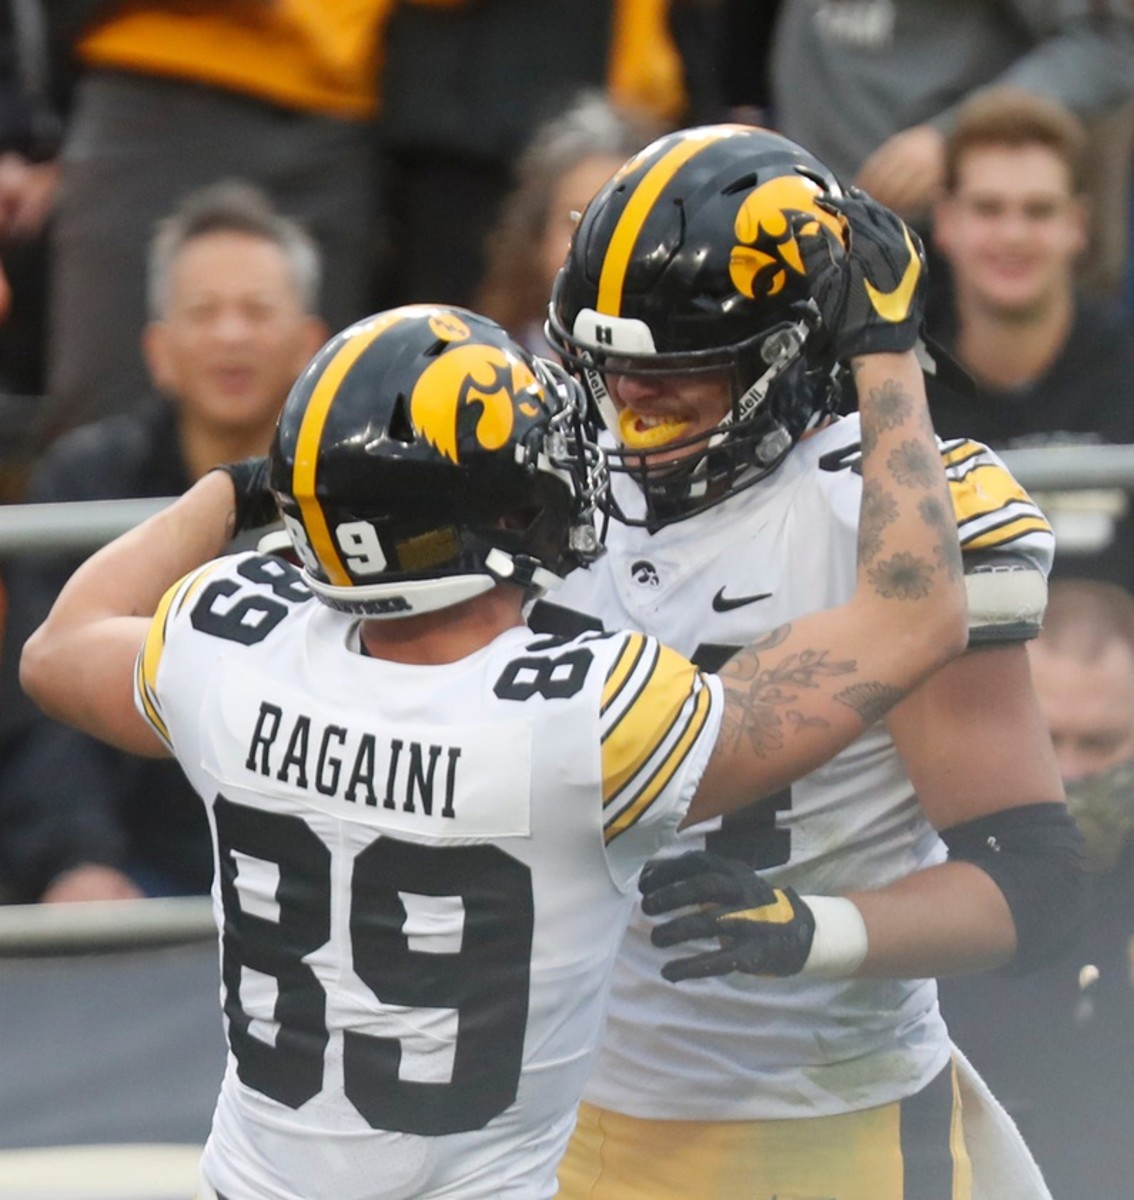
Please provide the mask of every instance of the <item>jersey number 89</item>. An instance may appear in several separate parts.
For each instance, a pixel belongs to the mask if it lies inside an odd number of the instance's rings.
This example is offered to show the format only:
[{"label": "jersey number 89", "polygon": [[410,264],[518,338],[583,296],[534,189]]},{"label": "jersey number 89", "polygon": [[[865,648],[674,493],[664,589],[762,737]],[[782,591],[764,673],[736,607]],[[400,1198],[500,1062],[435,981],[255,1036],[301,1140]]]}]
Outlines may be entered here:
[{"label": "jersey number 89", "polygon": [[[445,1083],[401,1079],[402,1039],[346,1030],[343,1035],[344,1096],[372,1128],[429,1136],[479,1129],[514,1102],[520,1076],[527,1016],[534,907],[529,867],[492,845],[433,848],[380,835],[354,859],[350,890],[349,939],[353,971],[383,1005],[456,1011],[458,1027],[450,1077]],[[222,943],[223,1002],[240,1080],[247,1086],[294,1109],[323,1091],[328,995],[306,959],[326,944],[331,936],[331,852],[301,817],[263,811],[218,796],[215,805],[224,924]],[[407,934],[404,894],[458,898],[464,912],[459,948],[443,954],[416,948]],[[240,899],[239,857],[264,860],[278,871],[275,920],[250,912]],[[274,1040],[257,1036],[240,998],[244,972],[255,972],[275,979]]]}]

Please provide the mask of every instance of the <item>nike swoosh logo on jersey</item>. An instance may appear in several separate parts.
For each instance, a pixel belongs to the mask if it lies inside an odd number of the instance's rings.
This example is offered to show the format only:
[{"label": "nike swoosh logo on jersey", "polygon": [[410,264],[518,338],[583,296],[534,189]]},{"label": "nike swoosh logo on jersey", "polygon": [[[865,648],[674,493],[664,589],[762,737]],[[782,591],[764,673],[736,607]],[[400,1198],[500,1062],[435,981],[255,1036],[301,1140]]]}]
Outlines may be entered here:
[{"label": "nike swoosh logo on jersey", "polygon": [[909,255],[909,262],[898,285],[891,292],[883,292],[873,286],[869,280],[865,280],[865,289],[876,313],[884,320],[891,323],[902,322],[907,316],[921,272],[921,262],[910,236],[908,228],[903,231]]},{"label": "nike swoosh logo on jersey", "polygon": [[772,593],[762,593],[744,596],[732,597],[725,597],[723,587],[713,596],[712,607],[714,611],[722,613],[771,597]]}]

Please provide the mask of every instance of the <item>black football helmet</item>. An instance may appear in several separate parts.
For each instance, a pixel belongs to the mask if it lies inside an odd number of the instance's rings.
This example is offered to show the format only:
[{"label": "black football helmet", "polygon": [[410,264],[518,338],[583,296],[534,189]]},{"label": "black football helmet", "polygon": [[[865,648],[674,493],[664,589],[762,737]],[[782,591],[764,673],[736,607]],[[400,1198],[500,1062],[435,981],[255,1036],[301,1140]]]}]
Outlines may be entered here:
[{"label": "black football helmet", "polygon": [[593,523],[596,495],[606,482],[602,458],[588,431],[583,389],[558,366],[532,357],[491,320],[458,308],[417,305],[390,310],[354,324],[328,342],[296,382],[283,409],[270,455],[270,482],[306,580],[319,599],[333,608],[370,617],[401,617],[452,606],[507,580],[535,593],[602,551]]},{"label": "black football helmet", "polygon": [[[717,124],[664,135],[627,162],[586,207],[553,291],[546,331],[550,342],[585,383],[591,400],[619,444],[608,456],[610,471],[631,474],[646,497],[645,516],[633,516],[608,492],[608,511],[625,523],[657,528],[710,507],[773,471],[802,433],[838,407],[839,368],[823,351],[792,222],[793,214],[805,214],[804,233],[822,223],[843,239],[841,222],[816,202],[844,194],[834,174],[795,143],[762,128]],[[731,380],[731,410],[709,438],[671,439],[651,453],[651,437],[635,447],[630,421],[621,429],[603,372],[634,375],[726,372]],[[676,463],[672,451],[689,446]]]}]

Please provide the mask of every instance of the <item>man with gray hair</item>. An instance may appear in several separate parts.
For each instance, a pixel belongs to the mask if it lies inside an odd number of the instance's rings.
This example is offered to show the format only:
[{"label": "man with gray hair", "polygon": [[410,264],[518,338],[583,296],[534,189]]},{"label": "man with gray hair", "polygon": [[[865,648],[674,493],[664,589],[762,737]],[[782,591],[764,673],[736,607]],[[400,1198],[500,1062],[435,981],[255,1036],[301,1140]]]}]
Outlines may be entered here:
[{"label": "man with gray hair", "polygon": [[[157,497],[180,494],[216,464],[264,453],[290,386],[327,335],[317,312],[321,256],[302,226],[278,214],[260,190],[242,181],[222,181],[192,193],[159,225],[150,247],[147,287],[150,314],[141,345],[157,396],[133,409],[78,428],[59,438],[35,465],[26,498],[34,502]],[[3,565],[9,607],[0,684],[0,893],[9,901],[105,899],[208,891],[211,872],[210,840],[194,794],[175,765],[120,754],[41,716],[21,693],[15,677],[19,646],[43,618],[80,559],[36,555],[17,558]]]}]

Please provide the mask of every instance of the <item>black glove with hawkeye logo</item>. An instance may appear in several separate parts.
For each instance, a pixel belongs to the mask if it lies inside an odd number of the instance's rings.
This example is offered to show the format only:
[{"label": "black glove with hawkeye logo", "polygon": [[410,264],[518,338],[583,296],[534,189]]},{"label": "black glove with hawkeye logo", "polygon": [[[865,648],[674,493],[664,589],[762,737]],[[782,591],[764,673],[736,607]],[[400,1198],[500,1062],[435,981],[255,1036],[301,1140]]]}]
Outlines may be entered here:
[{"label": "black glove with hawkeye logo", "polygon": [[844,229],[843,242],[816,218],[802,214],[792,216],[793,231],[806,273],[809,291],[818,309],[820,332],[830,358],[835,363],[869,353],[908,351],[916,345],[924,317],[926,260],[920,237],[895,214],[857,188],[841,198],[824,197],[815,202],[838,218]]},{"label": "black glove with hawkeye logo", "polygon": [[693,851],[679,857],[652,861],[642,870],[639,881],[644,913],[654,916],[690,906],[699,906],[697,910],[658,924],[650,935],[654,945],[665,948],[696,939],[719,939],[721,948],[667,961],[661,971],[670,982],[739,972],[767,976],[790,976],[800,973],[808,959],[817,925],[809,905],[791,888],[774,888],[744,863],[705,851]]}]

